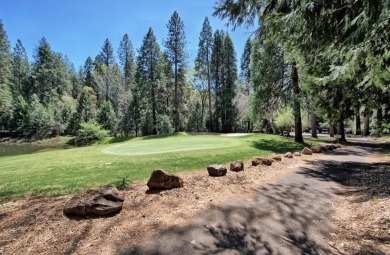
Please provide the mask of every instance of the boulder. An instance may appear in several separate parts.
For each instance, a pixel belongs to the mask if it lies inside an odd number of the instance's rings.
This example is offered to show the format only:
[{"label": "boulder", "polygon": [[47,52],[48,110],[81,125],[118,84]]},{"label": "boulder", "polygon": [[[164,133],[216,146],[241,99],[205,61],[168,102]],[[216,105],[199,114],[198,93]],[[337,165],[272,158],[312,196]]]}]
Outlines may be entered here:
[{"label": "boulder", "polygon": [[147,183],[147,186],[151,189],[167,189],[178,188],[183,187],[183,180],[179,177],[175,175],[166,172],[162,170],[157,170],[153,171],[151,176]]},{"label": "boulder", "polygon": [[301,153],[299,152],[294,152],[293,156],[301,156]]},{"label": "boulder", "polygon": [[268,158],[264,158],[258,157],[260,158],[257,158],[253,160],[252,161],[252,166],[262,165],[271,166],[273,162],[273,160]]},{"label": "boulder", "polygon": [[108,200],[103,197],[98,197],[91,201],[85,205],[85,211],[87,215],[103,216],[110,215],[114,214],[120,211],[121,211],[123,203],[121,202],[116,202]]},{"label": "boulder", "polygon": [[288,152],[284,154],[284,157],[289,158],[293,158],[293,154],[290,152]]},{"label": "boulder", "polygon": [[110,201],[117,202],[123,202],[125,198],[124,195],[124,193],[119,191],[114,187],[106,187],[101,190],[101,192],[102,196],[106,199]]},{"label": "boulder", "polygon": [[244,163],[241,161],[236,161],[230,164],[230,170],[233,171],[237,172],[245,170],[244,169]]},{"label": "boulder", "polygon": [[337,149],[333,146],[335,145],[329,144],[328,144],[324,146],[327,151],[334,151],[332,150]]},{"label": "boulder", "polygon": [[207,167],[207,170],[210,176],[214,177],[218,177],[226,175],[227,171],[226,167],[225,167],[222,165],[211,165]]},{"label": "boulder", "polygon": [[341,148],[341,145],[339,144],[335,144],[333,145],[337,150],[337,148]]},{"label": "boulder", "polygon": [[271,158],[275,161],[281,161],[282,159],[283,158],[279,155],[275,155]]},{"label": "boulder", "polygon": [[313,153],[314,152],[310,149],[306,147],[302,150],[301,154],[306,155],[312,155]]},{"label": "boulder", "polygon": [[115,214],[121,211],[124,199],[124,194],[120,192],[115,188],[111,187],[105,187],[99,192],[94,192],[89,194],[85,194],[84,197],[78,197],[71,200],[66,206],[63,210],[63,213],[68,216],[106,216]]},{"label": "boulder", "polygon": [[311,149],[313,152],[314,153],[321,153],[322,151],[321,147],[319,146],[313,146],[315,147],[311,147]]}]

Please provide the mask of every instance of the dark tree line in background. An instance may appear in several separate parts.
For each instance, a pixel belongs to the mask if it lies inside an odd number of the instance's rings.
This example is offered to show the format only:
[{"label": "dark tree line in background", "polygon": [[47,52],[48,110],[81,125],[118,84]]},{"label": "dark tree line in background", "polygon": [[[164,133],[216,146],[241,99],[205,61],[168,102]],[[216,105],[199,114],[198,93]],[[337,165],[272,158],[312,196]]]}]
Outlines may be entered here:
[{"label": "dark tree line in background", "polygon": [[89,57],[78,71],[65,55],[53,51],[44,37],[35,51],[33,62],[29,61],[22,43],[19,39],[12,50],[2,23],[0,23],[0,132],[21,136],[76,135],[84,123],[96,122],[113,135],[135,136],[168,133],[181,131],[198,132],[249,132],[256,131],[287,135],[294,130],[296,142],[303,142],[302,131],[312,130],[312,136],[317,137],[317,131],[328,131],[332,137],[337,133],[343,141],[346,131],[365,135],[390,131],[390,3],[384,0],[364,1],[318,1],[236,0],[220,0],[215,7],[215,15],[225,19],[235,26],[257,24],[258,28],[246,42],[240,65],[240,76],[237,69],[237,59],[233,42],[228,33],[222,30],[214,30],[206,17],[199,38],[198,51],[193,68],[189,68],[184,23],[178,13],[174,12],[167,24],[167,38],[162,47],[150,27],[136,53],[128,34],[124,35],[116,52],[107,38],[96,58]]}]

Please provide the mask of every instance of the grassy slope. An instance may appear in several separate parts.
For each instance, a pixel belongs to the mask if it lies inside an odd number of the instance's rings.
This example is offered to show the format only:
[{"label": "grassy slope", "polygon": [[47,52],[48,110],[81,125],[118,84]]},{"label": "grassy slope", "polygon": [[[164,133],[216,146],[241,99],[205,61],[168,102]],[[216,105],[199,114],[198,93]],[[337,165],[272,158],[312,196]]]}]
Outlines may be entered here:
[{"label": "grassy slope", "polygon": [[[23,155],[0,157],[0,200],[37,194],[50,195],[59,195],[77,192],[87,187],[99,186],[113,183],[117,178],[127,176],[131,181],[147,179],[150,175],[151,171],[155,169],[164,169],[174,173],[199,169],[213,163],[226,163],[236,160],[245,160],[255,156],[263,156],[273,153],[280,153],[302,149],[303,145],[294,143],[282,137],[263,134],[237,138],[218,138],[222,139],[231,139],[235,140],[233,147],[187,151],[158,154],[133,156],[126,156],[105,154],[101,151],[113,145],[101,145],[79,148],[44,152],[40,153]],[[189,137],[193,140],[193,136],[178,136],[152,140],[157,144],[181,142]],[[196,138],[206,143],[216,138],[214,136],[196,136]],[[135,139],[124,143],[137,143],[141,139]]]}]

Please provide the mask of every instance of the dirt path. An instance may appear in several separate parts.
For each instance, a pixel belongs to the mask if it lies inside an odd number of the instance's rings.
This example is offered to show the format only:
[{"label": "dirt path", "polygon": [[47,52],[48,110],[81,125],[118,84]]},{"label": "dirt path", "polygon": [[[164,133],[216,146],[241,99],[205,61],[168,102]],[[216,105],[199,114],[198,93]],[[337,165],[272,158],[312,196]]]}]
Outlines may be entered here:
[{"label": "dirt path", "polygon": [[333,154],[323,155],[303,167],[299,167],[296,172],[277,181],[259,187],[253,196],[245,199],[241,198],[228,201],[222,206],[213,208],[195,219],[188,225],[169,229],[157,235],[146,243],[129,250],[119,247],[117,251],[121,254],[259,254],[331,254],[327,240],[330,230],[330,223],[333,205],[339,192],[344,189],[343,181],[349,178],[348,170],[343,167],[343,162],[368,163],[378,160],[378,150],[368,143],[362,146],[344,148]]}]

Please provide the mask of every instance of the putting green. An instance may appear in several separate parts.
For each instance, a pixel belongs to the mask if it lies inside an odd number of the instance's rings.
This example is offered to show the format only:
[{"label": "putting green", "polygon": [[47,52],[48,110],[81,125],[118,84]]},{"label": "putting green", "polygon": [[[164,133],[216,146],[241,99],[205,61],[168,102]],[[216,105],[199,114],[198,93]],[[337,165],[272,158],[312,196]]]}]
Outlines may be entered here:
[{"label": "putting green", "polygon": [[142,155],[155,154],[177,152],[197,150],[201,150],[232,147],[239,145],[240,141],[236,138],[223,137],[213,136],[208,136],[198,135],[200,136],[179,137],[165,138],[148,140],[132,141],[123,144],[112,146],[102,150],[103,153],[117,155]]}]

